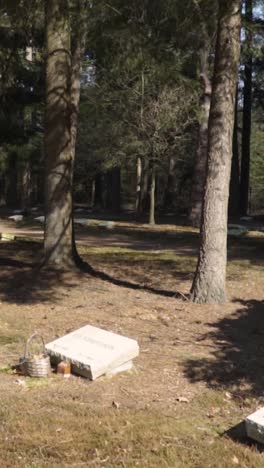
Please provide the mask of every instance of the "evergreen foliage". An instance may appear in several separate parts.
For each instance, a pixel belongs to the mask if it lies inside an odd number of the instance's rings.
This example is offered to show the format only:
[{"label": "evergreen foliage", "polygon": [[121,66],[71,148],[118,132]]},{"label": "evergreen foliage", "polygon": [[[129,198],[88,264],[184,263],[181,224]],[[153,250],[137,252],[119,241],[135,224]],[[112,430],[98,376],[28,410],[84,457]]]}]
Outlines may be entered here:
[{"label": "evergreen foliage", "polygon": [[[200,55],[205,39],[209,41],[209,76],[213,70],[218,4],[217,0],[163,0],[134,0],[130,2],[120,0],[86,2],[88,36],[86,49],[83,58],[82,86],[75,171],[74,188],[76,200],[87,203],[92,203],[92,193],[96,178],[100,177],[103,205],[107,205],[107,175],[116,168],[121,171],[121,187],[123,202],[129,202],[131,207],[135,205],[137,161],[141,159],[143,176],[148,191],[151,165],[155,166],[157,182],[157,207],[187,213],[189,209],[192,176],[198,141],[198,131],[200,119],[200,98],[203,92],[200,76],[201,66]],[[0,126],[0,198],[2,204],[24,205],[23,183],[25,172],[30,173],[27,205],[43,201],[42,185],[39,181],[43,179],[44,77],[44,0],[4,0],[0,6],[0,35],[2,47],[0,53]],[[243,64],[249,56],[253,56],[253,69],[251,159],[250,185],[251,189],[251,213],[263,212],[263,157],[261,147],[263,135],[264,78],[263,57],[263,28],[264,14],[262,1],[254,0],[253,5],[253,21],[250,25],[244,20],[243,27],[252,29],[253,39],[252,47],[248,49],[242,38],[242,53],[239,85],[243,84],[244,74]],[[75,0],[70,3],[72,38],[78,22]],[[8,200],[9,185],[16,183],[17,198]],[[15,179],[7,180],[12,172],[17,172]],[[242,108],[240,85],[239,114]],[[144,206],[148,207],[147,196]]]}]

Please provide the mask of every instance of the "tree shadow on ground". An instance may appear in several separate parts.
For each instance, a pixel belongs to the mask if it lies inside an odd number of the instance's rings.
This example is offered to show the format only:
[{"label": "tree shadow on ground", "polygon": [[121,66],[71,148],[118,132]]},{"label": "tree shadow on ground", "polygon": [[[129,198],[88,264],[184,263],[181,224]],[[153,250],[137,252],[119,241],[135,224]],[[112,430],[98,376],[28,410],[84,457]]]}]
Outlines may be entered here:
[{"label": "tree shadow on ground", "polygon": [[138,251],[167,250],[172,250],[178,253],[176,255],[184,255],[197,256],[199,237],[197,233],[185,231],[163,231],[152,231],[139,226],[138,228],[133,226],[129,227],[117,227],[113,230],[108,230],[95,226],[89,226],[91,227],[84,228],[76,227],[76,234],[77,242],[79,242],[85,246],[97,247],[103,244],[104,247],[117,247],[126,249],[130,249]]},{"label": "tree shadow on ground", "polygon": [[[75,279],[78,273],[74,272],[75,282],[82,278],[82,272],[88,273],[92,277],[126,288],[146,291],[150,293],[167,297],[186,299],[185,295],[173,288],[179,281],[190,282],[195,268],[191,261],[187,262],[187,257],[191,260],[194,254],[185,252],[186,258],[169,260],[164,258],[158,260],[150,251],[151,258],[133,258],[133,253],[124,254],[120,264],[120,255],[92,254],[87,257],[88,262],[94,258],[95,268],[82,260],[79,279]],[[51,300],[59,300],[58,286],[73,288],[74,284],[73,279],[58,270],[40,270],[36,267],[42,255],[42,248],[40,242],[20,241],[0,244],[0,296],[5,302],[20,303],[28,303],[47,302]],[[181,233],[178,246],[179,251],[194,240],[193,233],[185,240],[185,233]],[[256,252],[256,262],[259,257],[259,245]],[[104,271],[106,265],[113,271]],[[131,239],[131,248],[133,248],[133,239]],[[252,248],[256,245],[253,241]],[[144,241],[148,244],[148,239]],[[100,239],[98,242],[100,247]]]},{"label": "tree shadow on ground", "polygon": [[184,373],[191,382],[205,381],[210,386],[214,388],[232,388],[235,393],[239,396],[256,396],[263,395],[264,381],[264,301],[251,300],[247,301],[235,300],[241,307],[229,317],[224,318],[217,322],[207,324],[212,330],[201,336],[199,341],[208,340],[213,340],[215,346],[208,358],[198,359],[189,359],[184,364]]},{"label": "tree shadow on ground", "polygon": [[264,449],[263,445],[251,439],[247,436],[246,430],[246,426],[245,421],[243,421],[238,424],[224,432],[222,435],[227,437],[232,440],[236,443],[239,443],[252,448],[256,450],[260,453],[264,453]]},{"label": "tree shadow on ground", "polygon": [[188,300],[188,297],[179,291],[173,290],[160,289],[156,287],[149,286],[145,284],[140,284],[136,283],[123,279],[119,279],[107,273],[95,269],[87,263],[83,262],[81,268],[82,270],[90,275],[103,281],[109,283],[122,287],[135,290],[139,290],[166,297],[171,297],[179,299]]},{"label": "tree shadow on ground", "polygon": [[[0,275],[0,297],[3,302],[22,304],[28,304],[52,302],[56,302],[60,300],[62,294],[66,295],[57,289],[62,286],[68,290],[78,285],[76,278],[71,278],[62,271],[56,270],[41,270],[37,267],[28,269],[25,269],[23,262],[18,263],[18,260],[14,266],[12,259],[9,266],[16,267],[16,271],[9,270]],[[7,260],[4,265],[8,264]]]},{"label": "tree shadow on ground", "polygon": [[99,270],[108,272],[111,271],[111,276],[114,276],[116,279],[125,280],[142,285],[154,285],[163,287],[170,282],[176,285],[180,281],[191,281],[195,267],[195,263],[188,258],[172,256],[172,260],[165,256],[152,254],[144,255],[119,252],[113,254],[105,252],[105,254],[97,253],[93,253],[87,256],[88,263],[93,266],[95,271]]},{"label": "tree shadow on ground", "polygon": [[263,267],[264,261],[264,248],[263,250],[264,241],[263,237],[244,237],[240,238],[228,238],[228,260],[235,261],[239,261],[248,260],[252,266],[253,265]]},{"label": "tree shadow on ground", "polygon": [[[72,289],[85,277],[90,280],[99,280],[129,289],[146,291],[150,293],[167,297],[181,298],[186,299],[184,295],[175,290],[168,290],[147,285],[141,282],[134,282],[135,278],[123,279],[119,279],[105,272],[94,268],[84,261],[80,261],[79,269],[64,272],[57,269],[39,268],[42,250],[41,246],[38,242],[20,241],[15,244],[11,243],[0,246],[0,264],[2,267],[0,274],[0,297],[2,301],[10,303],[23,304],[29,304],[59,301],[63,291],[58,288]],[[87,282],[86,288],[90,288]]]},{"label": "tree shadow on ground", "polygon": [[0,297],[3,302],[21,304],[25,303],[32,304],[59,300],[60,296],[58,289],[61,286],[69,289],[74,287],[77,283],[76,278],[72,278],[64,272],[57,270],[38,269],[42,253],[42,248],[39,242],[29,241],[21,241],[11,242],[0,244]]}]

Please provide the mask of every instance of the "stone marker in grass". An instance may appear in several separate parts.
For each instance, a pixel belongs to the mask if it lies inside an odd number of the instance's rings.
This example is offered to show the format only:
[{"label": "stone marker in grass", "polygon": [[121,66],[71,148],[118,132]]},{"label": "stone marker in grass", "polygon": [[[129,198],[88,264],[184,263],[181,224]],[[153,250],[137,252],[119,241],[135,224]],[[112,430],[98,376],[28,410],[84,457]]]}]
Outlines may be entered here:
[{"label": "stone marker in grass", "polygon": [[139,353],[138,341],[88,325],[84,327],[68,334],[46,345],[46,349],[51,358],[52,362],[57,363],[60,361],[67,361],[71,363],[72,372],[93,380],[105,374],[110,375],[132,368],[132,361]]},{"label": "stone marker in grass", "polygon": [[247,417],[245,421],[246,427],[247,436],[252,439],[260,443],[264,444],[264,407],[263,407]]}]

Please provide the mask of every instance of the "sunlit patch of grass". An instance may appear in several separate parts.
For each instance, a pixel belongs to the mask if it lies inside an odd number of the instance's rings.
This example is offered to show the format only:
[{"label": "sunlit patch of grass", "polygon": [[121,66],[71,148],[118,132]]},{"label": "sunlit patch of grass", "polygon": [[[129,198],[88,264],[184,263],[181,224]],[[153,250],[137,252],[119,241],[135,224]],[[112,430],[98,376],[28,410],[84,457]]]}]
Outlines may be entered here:
[{"label": "sunlit patch of grass", "polygon": [[75,466],[88,463],[94,466],[116,467],[121,466],[133,468],[137,466],[152,467],[220,467],[231,467],[235,456],[241,466],[252,466],[259,468],[263,466],[263,459],[260,453],[221,435],[228,429],[240,421],[240,416],[236,411],[231,416],[228,412],[229,405],[224,400],[224,394],[210,390],[186,404],[179,403],[173,412],[169,405],[166,411],[156,410],[148,408],[139,411],[122,407],[118,410],[111,408],[94,408],[86,404],[70,401],[61,389],[61,398],[52,400],[52,395],[48,394],[41,404],[32,406],[30,402],[31,392],[23,392],[18,398],[5,421],[5,441],[0,439],[0,460],[15,468],[21,466]]},{"label": "sunlit patch of grass", "polygon": [[148,251],[130,249],[118,247],[103,247],[99,248],[82,246],[80,247],[79,252],[84,255],[89,255],[89,257],[93,257],[97,258],[104,255],[105,260],[120,259],[120,262],[133,261],[175,261],[179,262],[186,267],[186,263],[189,262],[195,263],[197,261],[190,256],[177,255],[174,250],[146,250]]},{"label": "sunlit patch of grass", "polygon": [[32,378],[34,377],[26,379],[26,387],[30,389],[42,388],[46,388],[49,384],[50,382],[48,378]]},{"label": "sunlit patch of grass", "polygon": [[3,374],[12,374],[13,372],[13,371],[10,365],[2,365],[4,366],[0,366],[0,373]]},{"label": "sunlit patch of grass", "polygon": [[9,345],[11,345],[23,341],[23,337],[21,335],[11,334],[0,334],[0,346]]},{"label": "sunlit patch of grass", "polygon": [[147,251],[128,249],[113,247],[102,248],[84,249],[82,252],[82,257],[96,269],[114,274],[117,278],[134,281],[140,284],[149,284],[161,287],[166,288],[166,279],[175,281],[190,277],[194,271],[196,263],[195,257],[190,256],[178,255],[172,250],[159,250]]},{"label": "sunlit patch of grass", "polygon": [[[111,267],[117,270],[120,275],[124,273],[132,278],[138,274],[150,277],[153,273],[167,275],[163,278],[174,276],[177,280],[177,273],[185,274],[190,277],[195,271],[197,260],[196,256],[192,255],[181,255],[176,251],[171,249],[165,250],[139,250],[116,247],[89,247],[81,246],[80,252],[84,258],[96,268],[103,269]],[[264,271],[264,267],[250,258],[241,258],[231,259],[228,261],[227,270],[227,279],[239,280],[247,274],[249,270],[254,271]]]}]

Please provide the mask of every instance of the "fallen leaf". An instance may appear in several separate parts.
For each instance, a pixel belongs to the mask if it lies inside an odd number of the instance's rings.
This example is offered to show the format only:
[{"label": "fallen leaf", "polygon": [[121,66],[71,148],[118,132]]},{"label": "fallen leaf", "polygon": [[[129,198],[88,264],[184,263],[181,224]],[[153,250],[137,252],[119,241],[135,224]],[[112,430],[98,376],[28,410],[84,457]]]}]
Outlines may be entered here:
[{"label": "fallen leaf", "polygon": [[26,386],[26,382],[24,380],[18,379],[16,381],[15,379],[15,384],[16,384],[20,386],[25,387]]},{"label": "fallen leaf", "polygon": [[233,456],[232,461],[234,464],[238,465],[239,463],[239,461],[237,457],[235,456]]},{"label": "fallen leaf", "polygon": [[210,418],[212,418],[218,414],[221,410],[222,409],[218,407],[214,407],[212,408],[211,408],[210,412],[207,413],[207,417]]},{"label": "fallen leaf", "polygon": [[119,409],[120,407],[120,403],[119,403],[115,401],[112,402],[112,407],[116,409]]},{"label": "fallen leaf", "polygon": [[178,396],[180,397],[176,397],[176,401],[185,403],[189,403],[190,401],[185,397],[184,397]]}]

